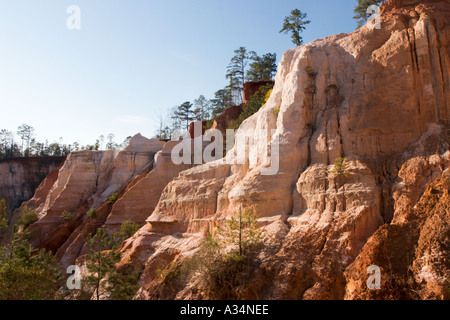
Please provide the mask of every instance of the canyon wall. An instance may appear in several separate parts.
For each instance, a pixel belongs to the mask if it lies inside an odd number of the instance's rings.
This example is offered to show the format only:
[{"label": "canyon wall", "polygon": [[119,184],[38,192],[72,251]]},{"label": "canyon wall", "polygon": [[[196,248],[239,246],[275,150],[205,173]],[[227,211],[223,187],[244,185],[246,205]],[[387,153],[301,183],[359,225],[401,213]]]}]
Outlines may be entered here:
[{"label": "canyon wall", "polygon": [[[44,248],[53,252],[63,267],[74,264],[76,259],[87,252],[86,238],[98,228],[103,226],[112,234],[118,231],[124,222],[131,221],[143,226],[157,204],[164,187],[181,172],[193,166],[193,163],[175,165],[172,160],[172,150],[178,145],[179,141],[164,142],[157,139],[149,140],[139,134],[132,138],[128,146],[120,151],[83,151],[71,153],[60,170],[50,175],[44,180],[31,200],[23,204],[21,208],[35,209],[39,216],[39,221],[30,226],[32,244],[36,247]],[[194,140],[188,138],[185,144],[191,149],[193,162]],[[74,217],[69,220],[62,218],[63,211],[69,211]],[[200,141],[202,150],[209,143]],[[87,216],[89,210],[94,210],[95,215]]]},{"label": "canyon wall", "polygon": [[[241,299],[336,299],[449,298],[449,179],[450,153],[447,121],[450,117],[450,3],[446,0],[413,1],[389,0],[382,4],[381,29],[364,27],[350,34],[341,34],[318,40],[286,52],[280,62],[273,91],[265,106],[240,126],[235,141],[245,141],[244,145],[237,144],[224,159],[200,165],[186,164],[174,165],[170,152],[179,144],[177,140],[164,143],[135,136],[127,148],[121,151],[79,152],[70,155],[55,180],[44,181],[41,190],[51,187],[47,193],[37,193],[33,201],[41,219],[31,226],[33,245],[51,249],[64,267],[71,264],[88,251],[84,239],[102,225],[113,233],[125,220],[137,221],[143,228],[121,245],[122,265],[130,265],[141,270],[139,298],[151,299],[163,286],[156,271],[175,262],[182,263],[197,251],[207,234],[242,207],[257,205],[263,242],[259,255],[259,263],[245,283],[236,288]],[[180,288],[171,287],[156,299],[204,299],[195,278]],[[373,265],[381,268],[382,290],[369,290],[366,283],[368,267]],[[279,167],[276,174],[266,175],[267,168],[276,165],[274,155],[279,154]],[[65,209],[75,214],[72,222],[63,221],[60,216]],[[242,149],[248,151],[242,165],[236,162]],[[94,218],[87,217],[86,212],[93,207],[97,213]],[[115,192],[119,199],[112,203],[107,200]],[[335,163],[340,157],[342,165],[338,171]]]},{"label": "canyon wall", "polygon": [[7,160],[0,163],[0,199],[5,199],[8,208],[13,209],[19,207],[23,201],[31,200],[37,188],[47,175],[56,170],[64,161],[66,157],[50,157],[48,158],[27,158]]},{"label": "canyon wall", "polygon": [[[35,210],[41,219],[30,227],[32,244],[37,247],[44,247],[55,252],[63,246],[77,228],[84,225],[95,225],[97,217],[92,217],[92,221],[86,222],[89,218],[86,214],[90,209],[97,210],[110,201],[110,197],[121,194],[128,185],[135,179],[151,169],[155,154],[163,148],[164,143],[158,140],[149,140],[139,134],[132,138],[128,146],[120,151],[81,151],[71,153],[56,175],[50,175],[44,180],[33,198],[22,205]],[[61,215],[65,211],[72,213],[73,219],[67,222]],[[101,217],[101,211],[97,214]]]},{"label": "canyon wall", "polygon": [[[181,262],[195,252],[208,231],[213,232],[215,226],[242,206],[258,205],[259,220],[264,236],[264,246],[260,255],[262,262],[247,285],[236,290],[242,292],[240,298],[259,299],[328,299],[389,298],[392,294],[385,286],[400,277],[411,280],[411,291],[422,297],[448,298],[449,265],[441,264],[440,269],[422,260],[429,260],[430,251],[448,262],[448,228],[431,235],[421,235],[433,219],[424,218],[428,213],[413,213],[427,189],[441,179],[449,166],[450,154],[446,123],[450,113],[449,1],[387,1],[382,6],[381,29],[364,27],[350,34],[342,34],[318,40],[285,53],[279,67],[272,95],[266,105],[256,114],[244,122],[237,133],[237,139],[254,129],[253,138],[246,144],[250,151],[245,165],[232,165],[238,151],[236,147],[227,154],[228,161],[213,162],[184,171],[165,188],[154,211],[147,220],[148,224],[122,246],[123,263],[141,267],[141,298],[153,298],[155,289],[160,287],[155,269],[167,266],[174,261]],[[398,238],[396,252],[414,252],[406,264],[413,274],[393,276],[405,270],[390,267],[389,260],[378,255],[391,255],[383,250],[383,244],[390,241],[394,234],[385,230],[401,230],[405,238],[408,227],[420,225],[420,234],[405,241]],[[279,173],[269,177],[261,172],[271,164],[264,135],[279,143]],[[385,289],[371,293],[363,279],[367,279],[367,268],[371,263],[381,268]],[[163,298],[189,299],[204,297],[195,289],[195,283],[189,283],[183,288]],[[345,174],[336,173],[334,162],[338,157],[345,157]],[[448,222],[448,205],[435,220],[444,225]],[[435,246],[427,249],[421,241],[428,236]],[[449,191],[440,188],[435,196],[441,197]],[[423,219],[423,223],[413,224],[409,219]]]}]

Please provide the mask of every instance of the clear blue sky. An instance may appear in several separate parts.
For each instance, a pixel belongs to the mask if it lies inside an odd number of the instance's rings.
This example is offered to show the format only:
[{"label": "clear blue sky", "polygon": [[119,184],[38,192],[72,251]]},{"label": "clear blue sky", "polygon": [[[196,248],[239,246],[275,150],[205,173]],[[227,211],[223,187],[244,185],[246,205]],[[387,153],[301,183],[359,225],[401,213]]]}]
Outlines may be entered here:
[{"label": "clear blue sky", "polygon": [[[0,127],[15,132],[20,124],[25,123],[34,127],[39,141],[57,141],[61,136],[66,144],[76,141],[82,144],[93,143],[102,134],[115,133],[117,142],[139,132],[148,137],[153,136],[158,125],[158,115],[188,100],[192,101],[202,94],[209,98],[226,85],[225,72],[234,50],[243,45],[261,55],[269,52],[277,53],[279,62],[285,50],[293,48],[289,35],[279,33],[284,18],[293,9],[297,8],[307,13],[311,23],[303,35],[304,43],[334,34],[354,31],[356,24],[352,17],[356,0],[337,1],[333,0],[271,0],[167,0],[161,1],[143,0],[0,0]],[[81,10],[81,30],[69,30],[66,26],[68,5],[78,5]]]}]

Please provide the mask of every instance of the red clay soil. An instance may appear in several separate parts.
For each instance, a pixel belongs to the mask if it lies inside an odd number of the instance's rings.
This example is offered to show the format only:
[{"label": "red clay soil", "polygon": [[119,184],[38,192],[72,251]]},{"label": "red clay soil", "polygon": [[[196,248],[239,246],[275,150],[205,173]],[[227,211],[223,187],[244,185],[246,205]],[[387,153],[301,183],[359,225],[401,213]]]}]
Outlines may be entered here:
[{"label": "red clay soil", "polygon": [[238,119],[242,111],[243,105],[242,103],[241,105],[237,106],[231,106],[225,109],[222,114],[218,116],[215,120],[211,129],[216,129],[220,131],[225,135],[225,134],[230,122]]},{"label": "red clay soil", "polygon": [[[195,136],[195,125],[197,122],[193,122],[190,124],[189,131],[189,136],[193,139],[197,138],[199,136]],[[203,121],[202,124],[202,131],[201,135],[204,135],[205,131],[206,131],[207,121]],[[199,122],[201,121],[197,121]]]},{"label": "red clay soil", "polygon": [[[359,256],[346,272],[346,278],[353,282],[356,290],[351,298],[366,300],[390,300],[431,299],[446,300],[450,299],[450,259],[449,255],[450,247],[450,176],[438,179],[429,185],[418,204],[408,212],[404,222],[396,224],[386,224],[377,231],[368,242]],[[367,268],[372,265],[380,266],[382,273],[381,290],[367,290],[365,279],[367,278]],[[423,281],[416,275],[422,275],[426,277],[434,277],[436,281]]]},{"label": "red clay soil", "polygon": [[244,83],[243,87],[244,91],[243,98],[243,103],[246,104],[255,93],[263,86],[270,84],[274,85],[276,83],[273,81],[261,81],[257,82],[248,82]]}]

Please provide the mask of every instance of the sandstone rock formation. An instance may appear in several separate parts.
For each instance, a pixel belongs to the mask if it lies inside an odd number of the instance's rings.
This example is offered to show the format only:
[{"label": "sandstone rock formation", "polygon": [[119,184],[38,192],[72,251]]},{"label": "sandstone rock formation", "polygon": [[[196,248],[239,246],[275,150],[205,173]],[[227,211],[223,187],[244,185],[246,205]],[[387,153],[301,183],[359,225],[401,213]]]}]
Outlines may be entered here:
[{"label": "sandstone rock formation", "polygon": [[[140,270],[140,298],[196,299],[205,297],[197,289],[195,279],[180,288],[174,287],[161,291],[167,284],[159,282],[156,270],[166,267],[175,261],[182,263],[198,249],[208,232],[214,233],[216,226],[242,206],[258,205],[259,225],[263,233],[263,245],[259,254],[260,262],[244,284],[237,289],[242,299],[330,299],[449,298],[449,177],[450,157],[447,121],[450,117],[450,4],[448,0],[388,0],[382,4],[381,29],[364,27],[350,34],[341,34],[318,40],[286,52],[279,66],[272,95],[264,107],[243,123],[237,133],[236,141],[245,141],[244,145],[236,144],[224,159],[204,164],[174,164],[170,154],[179,141],[165,143],[136,136],[123,151],[79,152],[70,155],[54,181],[51,176],[42,186],[43,191],[53,184],[45,198],[38,193],[33,201],[42,219],[31,226],[34,245],[52,249],[63,266],[72,264],[87,251],[84,239],[102,225],[113,233],[126,219],[138,222],[144,226],[121,246],[122,260],[120,266],[131,265]],[[366,285],[368,266],[377,265],[382,271],[382,289],[372,292]],[[265,170],[275,163],[276,153],[280,155],[277,174],[267,175]],[[65,209],[76,215],[72,222],[61,221],[60,215]],[[97,209],[96,218],[88,219],[85,213],[91,208]],[[248,150],[242,165],[235,162],[244,149]],[[109,204],[108,198],[116,192],[119,200]],[[197,142],[188,141],[190,148]],[[202,141],[202,151],[208,143]]]},{"label": "sandstone rock formation", "polygon": [[[98,228],[103,226],[113,235],[125,221],[131,221],[143,225],[158,203],[161,194],[165,186],[181,172],[195,165],[194,145],[196,140],[186,138],[185,143],[190,149],[191,159],[185,164],[175,165],[172,159],[173,148],[179,145],[179,141],[164,142],[145,138],[139,134],[132,138],[128,146],[121,151],[84,151],[71,153],[64,165],[60,170],[48,176],[43,182],[33,198],[22,206],[35,210],[41,218],[29,228],[32,233],[32,244],[36,247],[42,247],[54,252],[59,262],[65,267],[75,263],[76,259],[87,252],[85,239]],[[71,212],[74,217],[69,221],[62,219],[61,214],[65,211]],[[95,216],[89,218],[86,214],[91,209],[95,210]],[[198,139],[202,150],[209,144]],[[110,201],[111,195],[115,195],[114,201]]]},{"label": "sandstone rock formation", "polygon": [[[138,175],[152,166],[154,155],[163,148],[163,143],[158,140],[148,140],[139,134],[132,138],[128,146],[121,151],[83,151],[71,153],[63,166],[58,172],[58,176],[47,195],[44,202],[37,201],[35,207],[41,219],[31,227],[33,236],[32,243],[36,246],[42,246],[52,249],[59,248],[70,235],[67,228],[63,228],[66,224],[60,215],[65,211],[69,211],[75,216],[74,221],[78,223],[84,219],[88,210],[100,208],[113,194],[122,192],[125,187]],[[48,188],[54,178],[50,176],[43,183],[42,188]]]},{"label": "sandstone rock formation", "polygon": [[192,166],[188,164],[175,165],[171,158],[172,148],[180,142],[176,141],[170,141],[164,145],[163,149],[157,153],[151,171],[146,174],[143,178],[134,184],[128,187],[124,194],[114,205],[111,212],[106,221],[106,226],[110,227],[119,225],[128,219],[143,225],[158,203],[161,194],[165,186],[175,177],[181,172]]},{"label": "sandstone rock formation", "polygon": [[[387,273],[389,269],[378,251],[385,243],[398,239],[396,252],[411,252],[409,265],[413,273],[411,288],[430,291],[425,296],[442,298],[448,286],[448,233],[446,229],[433,231],[431,222],[448,223],[448,205],[443,204],[448,189],[433,187],[449,165],[450,155],[445,123],[450,114],[450,33],[448,1],[391,1],[382,4],[381,29],[372,29],[366,26],[350,34],[342,34],[322,39],[286,52],[279,67],[273,92],[265,107],[243,123],[237,134],[237,138],[245,134],[246,129],[256,129],[253,138],[248,144],[250,153],[244,166],[216,161],[184,171],[165,188],[155,210],[147,220],[148,224],[122,246],[123,264],[133,264],[141,268],[141,297],[150,298],[155,287],[156,269],[187,256],[197,249],[207,231],[213,231],[214,226],[241,206],[258,204],[265,246],[261,253],[262,261],[248,287],[239,288],[242,298],[283,299],[329,299],[390,298],[390,292],[385,288],[371,295],[361,279],[367,279],[367,265],[375,261]],[[264,134],[270,134],[271,130],[276,130],[270,138],[279,140],[280,167],[277,175],[265,176],[261,171],[270,164],[270,152],[266,153]],[[430,212],[424,211],[420,199],[432,193],[442,208]],[[201,293],[180,289],[167,298],[202,298]],[[420,226],[415,237],[405,241],[389,230],[398,230],[404,236],[409,226]],[[339,157],[345,157],[345,174],[336,173],[334,162]],[[430,261],[433,256],[441,262],[439,271]],[[228,155],[228,160],[234,159],[238,151],[235,147]],[[421,208],[411,212],[416,205]]]},{"label": "sandstone rock formation", "polygon": [[[436,156],[413,158],[403,166],[398,179],[394,196],[399,204],[392,223],[381,226],[369,240],[357,258],[346,270],[345,276],[348,281],[345,294],[345,299],[388,299],[392,300],[401,299],[450,299],[449,283],[450,275],[450,261],[449,257],[450,243],[450,201],[449,197],[450,185],[450,172],[448,168],[442,175],[436,165],[443,161]],[[371,266],[377,266],[381,268],[381,290],[367,290],[367,278],[362,271],[367,270]],[[425,191],[418,194],[410,194],[406,189],[418,191],[422,189],[417,186],[422,184],[422,177],[429,174],[439,177],[427,186]]]},{"label": "sandstone rock formation", "polygon": [[9,208],[12,209],[19,207],[23,201],[31,200],[37,188],[47,175],[58,168],[64,161],[66,157],[52,157],[50,158],[29,158],[8,160],[0,163],[0,199],[5,199],[6,202]]}]

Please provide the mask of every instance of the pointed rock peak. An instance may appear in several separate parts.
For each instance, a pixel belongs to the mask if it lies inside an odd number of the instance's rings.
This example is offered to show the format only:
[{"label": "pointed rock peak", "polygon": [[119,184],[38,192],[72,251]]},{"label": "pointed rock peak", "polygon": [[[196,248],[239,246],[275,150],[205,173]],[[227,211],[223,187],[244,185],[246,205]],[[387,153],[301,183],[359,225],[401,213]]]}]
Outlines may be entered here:
[{"label": "pointed rock peak", "polygon": [[140,134],[142,133],[137,133],[137,134],[133,136],[130,140],[130,143],[128,144],[134,143],[138,141],[150,140],[145,137]]},{"label": "pointed rock peak", "polygon": [[164,142],[163,142],[158,139],[149,139],[143,136],[139,133],[138,133],[130,139],[128,146],[124,148],[124,151],[133,152],[157,152],[161,150],[164,144]]}]

